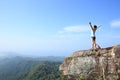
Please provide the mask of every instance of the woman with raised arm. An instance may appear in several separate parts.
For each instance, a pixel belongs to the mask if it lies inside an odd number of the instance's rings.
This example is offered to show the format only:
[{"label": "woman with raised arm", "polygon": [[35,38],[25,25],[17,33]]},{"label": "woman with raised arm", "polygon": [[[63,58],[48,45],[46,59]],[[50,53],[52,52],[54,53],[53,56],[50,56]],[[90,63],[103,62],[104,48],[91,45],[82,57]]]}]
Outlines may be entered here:
[{"label": "woman with raised arm", "polygon": [[100,26],[99,27],[95,25],[93,27],[90,21],[89,24],[91,28],[91,32],[92,44],[92,48],[95,49],[96,49],[96,44],[97,46],[96,42],[96,38],[95,33],[96,31]]}]

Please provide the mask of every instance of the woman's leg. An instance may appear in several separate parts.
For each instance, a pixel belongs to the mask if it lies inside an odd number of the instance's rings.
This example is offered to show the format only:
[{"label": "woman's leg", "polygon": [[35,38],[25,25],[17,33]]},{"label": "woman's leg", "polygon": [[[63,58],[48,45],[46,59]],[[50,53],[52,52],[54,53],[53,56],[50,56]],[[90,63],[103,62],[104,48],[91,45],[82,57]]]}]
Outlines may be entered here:
[{"label": "woman's leg", "polygon": [[92,37],[92,48],[95,49],[96,47],[96,38],[94,37]]},{"label": "woman's leg", "polygon": [[92,49],[94,49],[94,40],[92,36]]}]

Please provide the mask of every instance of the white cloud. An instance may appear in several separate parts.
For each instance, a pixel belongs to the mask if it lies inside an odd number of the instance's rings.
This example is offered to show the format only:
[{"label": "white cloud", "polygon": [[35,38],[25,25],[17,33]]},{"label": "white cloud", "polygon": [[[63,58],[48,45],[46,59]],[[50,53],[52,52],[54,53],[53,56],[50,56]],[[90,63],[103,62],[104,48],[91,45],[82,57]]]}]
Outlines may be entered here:
[{"label": "white cloud", "polygon": [[120,20],[114,20],[110,22],[111,27],[120,27]]},{"label": "white cloud", "polygon": [[84,32],[89,31],[89,26],[85,25],[81,25],[83,26],[68,26],[63,28],[63,30],[59,31],[59,33],[72,32]]}]

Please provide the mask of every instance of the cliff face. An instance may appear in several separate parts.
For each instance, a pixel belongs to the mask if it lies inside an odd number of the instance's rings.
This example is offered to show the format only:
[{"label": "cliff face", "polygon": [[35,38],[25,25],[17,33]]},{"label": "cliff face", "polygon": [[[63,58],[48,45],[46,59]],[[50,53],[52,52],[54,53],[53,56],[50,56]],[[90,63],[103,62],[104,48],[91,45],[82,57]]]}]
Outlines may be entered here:
[{"label": "cliff face", "polygon": [[109,48],[104,48],[96,50],[83,50],[75,52],[70,56],[66,58],[62,64],[60,65],[59,69],[62,73],[63,75],[68,77],[68,78],[72,80],[76,80],[79,76],[81,76],[86,80],[120,80],[120,45],[116,45],[118,46],[107,47]]}]

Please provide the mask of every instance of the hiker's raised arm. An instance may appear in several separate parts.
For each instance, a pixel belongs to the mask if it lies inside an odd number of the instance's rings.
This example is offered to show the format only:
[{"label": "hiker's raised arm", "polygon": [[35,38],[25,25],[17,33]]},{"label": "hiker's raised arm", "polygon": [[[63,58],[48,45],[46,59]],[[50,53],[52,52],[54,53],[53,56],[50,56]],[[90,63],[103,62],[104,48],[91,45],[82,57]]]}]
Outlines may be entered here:
[{"label": "hiker's raised arm", "polygon": [[98,28],[102,27],[101,26],[101,25],[97,27]]},{"label": "hiker's raised arm", "polygon": [[89,24],[92,30],[93,30],[93,28],[91,22],[89,22]]}]

